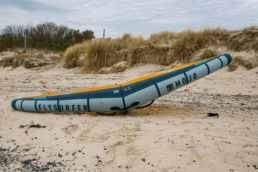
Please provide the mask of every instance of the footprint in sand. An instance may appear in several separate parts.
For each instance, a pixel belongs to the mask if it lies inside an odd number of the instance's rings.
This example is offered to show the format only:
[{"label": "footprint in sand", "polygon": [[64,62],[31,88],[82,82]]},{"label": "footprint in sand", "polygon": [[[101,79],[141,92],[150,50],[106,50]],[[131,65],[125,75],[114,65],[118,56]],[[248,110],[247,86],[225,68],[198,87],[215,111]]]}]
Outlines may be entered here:
[{"label": "footprint in sand", "polygon": [[66,134],[70,134],[69,135],[74,133],[79,129],[79,125],[77,124],[72,124],[70,125],[69,125],[64,128],[62,128],[62,132],[63,130]]}]

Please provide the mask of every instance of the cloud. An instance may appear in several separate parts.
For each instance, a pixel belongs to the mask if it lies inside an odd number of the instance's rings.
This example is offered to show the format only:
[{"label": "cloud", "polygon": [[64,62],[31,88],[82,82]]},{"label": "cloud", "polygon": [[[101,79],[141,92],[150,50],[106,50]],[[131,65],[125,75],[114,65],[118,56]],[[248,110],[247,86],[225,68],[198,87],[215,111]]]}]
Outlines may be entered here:
[{"label": "cloud", "polygon": [[164,30],[169,30],[180,31],[190,27],[196,30],[206,27],[216,27],[221,26],[230,29],[238,29],[252,25],[258,25],[258,4],[257,0],[230,0],[226,1],[222,0],[197,0],[193,1],[185,0],[140,0],[64,0],[60,1],[44,0],[39,0],[35,1],[29,0],[1,0],[0,5],[0,27],[9,24],[36,24],[41,22],[48,21],[69,26],[74,28],[83,30],[88,29],[92,29],[97,37],[101,37],[103,28],[106,28],[106,35],[113,37],[120,36],[125,33],[131,33],[135,35],[140,34],[147,36],[152,33]]},{"label": "cloud", "polygon": [[53,5],[50,5],[39,1],[33,0],[1,0],[1,4],[2,8],[4,7],[8,7],[21,9],[27,11],[35,12],[36,11],[40,11],[53,12],[55,13],[65,11],[65,10],[60,8]]}]

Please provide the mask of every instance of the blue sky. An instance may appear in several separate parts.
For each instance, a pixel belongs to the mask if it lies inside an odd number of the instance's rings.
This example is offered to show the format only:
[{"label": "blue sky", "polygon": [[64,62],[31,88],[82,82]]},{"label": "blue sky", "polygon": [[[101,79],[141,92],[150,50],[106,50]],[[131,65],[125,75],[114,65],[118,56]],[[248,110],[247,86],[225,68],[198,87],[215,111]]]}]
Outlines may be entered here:
[{"label": "blue sky", "polygon": [[101,37],[103,28],[106,28],[106,37],[117,37],[129,32],[134,35],[141,35],[148,37],[150,34],[164,30],[175,31],[181,31],[188,28],[199,30],[206,27],[216,27],[220,26],[227,29],[239,29],[253,25],[258,25],[258,0],[0,0],[0,28],[10,25],[33,25],[47,21],[68,26],[73,28],[82,30],[89,29],[94,31],[96,37]]}]

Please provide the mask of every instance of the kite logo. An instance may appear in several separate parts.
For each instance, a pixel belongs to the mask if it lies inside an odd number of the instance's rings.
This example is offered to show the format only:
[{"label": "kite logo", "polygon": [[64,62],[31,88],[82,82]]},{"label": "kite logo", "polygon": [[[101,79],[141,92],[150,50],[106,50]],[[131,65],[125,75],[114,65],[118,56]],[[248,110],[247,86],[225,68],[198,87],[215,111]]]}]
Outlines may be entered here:
[{"label": "kite logo", "polygon": [[[182,81],[179,80],[175,81],[174,85],[173,83],[170,83],[170,84],[166,86],[168,92],[174,90],[176,87],[176,89],[182,86],[181,85],[182,82],[182,85],[186,85],[187,83],[187,78],[182,78]],[[197,74],[195,73],[193,73],[191,77],[191,75],[188,76],[189,80],[188,83],[192,81],[197,79]],[[175,84],[175,88],[174,86]]]},{"label": "kite logo", "polygon": [[56,104],[52,105],[54,104],[47,104],[49,105],[43,104],[38,104],[37,107],[38,110],[41,111],[61,111],[59,112],[66,111],[88,111],[87,105],[61,105],[57,106]]}]

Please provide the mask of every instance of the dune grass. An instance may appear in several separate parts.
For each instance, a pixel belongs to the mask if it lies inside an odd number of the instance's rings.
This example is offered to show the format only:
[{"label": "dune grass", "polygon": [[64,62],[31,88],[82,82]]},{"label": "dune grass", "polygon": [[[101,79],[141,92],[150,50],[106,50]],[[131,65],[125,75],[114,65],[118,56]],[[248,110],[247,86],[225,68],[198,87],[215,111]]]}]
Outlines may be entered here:
[{"label": "dune grass", "polygon": [[[8,57],[2,58],[1,57],[0,63],[0,67],[9,67],[16,68],[22,66],[27,69],[36,68],[48,65],[60,63],[59,62],[61,58],[61,55],[57,53],[49,52],[41,50],[32,49],[28,49],[26,52],[22,50],[13,50],[13,55],[5,55]],[[8,54],[8,50],[6,53]],[[6,56],[4,55],[0,54],[3,56]]]},{"label": "dune grass", "polygon": [[87,43],[86,51],[84,55],[85,56],[84,61],[85,59],[83,66],[83,70],[86,72],[96,71],[102,68],[102,67],[106,67],[111,66],[115,63],[119,61],[119,58],[117,50],[119,48],[117,42],[110,39],[96,39],[98,40],[91,41]]},{"label": "dune grass", "polygon": [[80,58],[86,51],[86,43],[88,42],[84,42],[84,43],[77,44],[66,49],[66,50],[63,56],[64,66],[64,67],[69,69],[72,68],[84,66],[82,65],[83,61],[80,60]]},{"label": "dune grass", "polygon": [[170,41],[173,41],[175,37],[176,34],[174,32],[166,31],[160,31],[162,32],[152,34],[149,39],[150,43],[152,44],[159,45],[164,44],[168,44],[172,42]]},{"label": "dune grass", "polygon": [[[190,29],[180,32],[161,31],[163,32],[152,34],[147,40],[140,36],[134,37],[129,34],[125,34],[120,38],[110,39],[112,38],[104,39],[97,39],[86,41],[80,44],[77,44],[68,48],[65,52],[63,57],[64,65],[67,68],[81,67],[83,72],[97,72],[104,67],[111,67],[115,64],[122,61],[127,61],[129,67],[139,63],[151,63],[165,65],[169,65],[175,62],[185,63],[197,60],[193,58],[197,55],[199,60],[218,55],[216,51],[209,49],[210,46],[217,47],[225,47],[229,50],[234,51],[251,51],[258,52],[258,27],[254,26],[242,30],[230,31],[220,28],[208,28],[198,31],[194,31]],[[248,66],[246,62],[243,66],[250,69],[250,65]],[[125,70],[124,66],[118,71]]]}]

